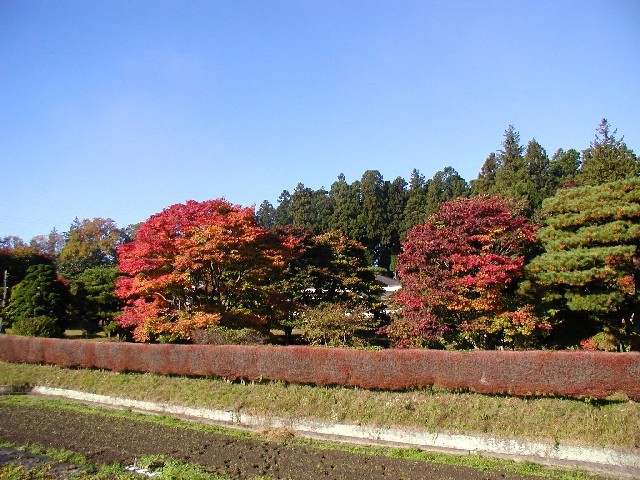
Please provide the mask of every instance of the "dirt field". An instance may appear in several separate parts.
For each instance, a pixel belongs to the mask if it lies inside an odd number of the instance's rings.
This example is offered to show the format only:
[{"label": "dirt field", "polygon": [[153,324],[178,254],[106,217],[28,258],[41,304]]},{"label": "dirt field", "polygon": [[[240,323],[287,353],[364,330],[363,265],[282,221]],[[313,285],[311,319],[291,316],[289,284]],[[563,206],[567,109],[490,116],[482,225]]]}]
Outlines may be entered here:
[{"label": "dirt field", "polygon": [[152,454],[164,454],[174,458],[205,466],[207,470],[236,479],[249,479],[260,476],[276,479],[308,480],[327,479],[359,479],[376,480],[380,479],[481,480],[529,480],[540,478],[498,471],[486,471],[417,461],[361,455],[331,450],[321,450],[279,442],[270,442],[257,439],[246,439],[163,425],[139,419],[116,417],[39,405],[16,405],[0,399],[0,438],[19,444],[33,443],[82,453],[95,464],[117,462],[125,465],[133,463],[134,458]]}]

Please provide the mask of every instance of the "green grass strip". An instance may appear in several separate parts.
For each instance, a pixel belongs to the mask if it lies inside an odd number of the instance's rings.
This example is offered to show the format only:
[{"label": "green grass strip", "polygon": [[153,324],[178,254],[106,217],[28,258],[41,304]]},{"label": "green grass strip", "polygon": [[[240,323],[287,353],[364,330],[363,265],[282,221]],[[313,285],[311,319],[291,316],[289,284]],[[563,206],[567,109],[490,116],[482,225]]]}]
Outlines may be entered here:
[{"label": "green grass strip", "polygon": [[640,404],[632,401],[594,401],[558,398],[523,398],[425,390],[402,392],[369,391],[355,388],[333,387],[318,387],[277,382],[253,383],[233,383],[218,379],[176,377],[82,369],[65,369],[54,366],[0,363],[0,385],[23,386],[36,385],[68,389],[145,401],[157,402],[202,408],[229,410],[262,416],[293,417],[310,420],[388,427],[405,427],[422,429],[431,432],[476,434],[602,447],[640,449]]}]

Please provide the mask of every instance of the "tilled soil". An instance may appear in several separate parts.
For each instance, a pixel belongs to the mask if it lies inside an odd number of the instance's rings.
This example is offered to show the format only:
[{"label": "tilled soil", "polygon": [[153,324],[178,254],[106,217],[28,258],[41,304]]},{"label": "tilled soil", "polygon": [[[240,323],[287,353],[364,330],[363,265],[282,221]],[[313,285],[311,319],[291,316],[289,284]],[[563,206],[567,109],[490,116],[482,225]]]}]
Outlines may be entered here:
[{"label": "tilled soil", "polygon": [[298,445],[237,437],[160,424],[142,419],[110,416],[42,405],[19,405],[0,400],[0,438],[18,444],[32,443],[59,449],[67,449],[84,455],[94,464],[109,463],[132,464],[135,459],[145,455],[164,454],[175,459],[203,465],[207,470],[235,479],[249,479],[260,476],[276,479],[307,480],[327,479],[354,480],[402,479],[419,480],[532,480],[537,477],[498,471],[490,471],[418,461],[355,454],[332,450],[321,450]]},{"label": "tilled soil", "polygon": [[20,466],[28,470],[45,467],[48,475],[59,478],[67,478],[71,475],[83,473],[84,469],[79,466],[67,463],[57,461],[48,457],[34,454],[10,448],[1,447],[0,450],[0,465],[7,464]]}]

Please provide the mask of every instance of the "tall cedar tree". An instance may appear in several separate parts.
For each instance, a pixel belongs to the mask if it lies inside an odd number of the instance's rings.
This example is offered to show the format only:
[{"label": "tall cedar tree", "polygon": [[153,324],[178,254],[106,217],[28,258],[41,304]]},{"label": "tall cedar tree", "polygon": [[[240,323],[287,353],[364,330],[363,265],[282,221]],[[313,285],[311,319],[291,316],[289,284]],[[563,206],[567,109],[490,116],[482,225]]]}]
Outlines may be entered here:
[{"label": "tall cedar tree", "polygon": [[447,166],[444,170],[436,172],[430,182],[426,197],[427,205],[426,207],[427,215],[431,215],[439,210],[440,206],[443,202],[455,200],[455,199],[468,196],[469,188],[467,183],[452,166]]},{"label": "tall cedar tree", "polygon": [[499,159],[493,151],[488,156],[483,165],[477,179],[471,181],[471,194],[475,196],[491,194],[494,190],[497,173],[501,165]]},{"label": "tall cedar tree", "polygon": [[523,291],[542,297],[545,314],[563,324],[559,330],[564,338],[558,338],[558,342],[567,341],[575,343],[601,331],[607,331],[615,336],[621,348],[626,348],[637,341],[640,322],[639,302],[640,261],[638,255],[640,240],[640,179],[635,178],[600,185],[563,189],[544,202],[544,210],[548,216],[545,227],[539,231],[538,236],[545,249],[544,253],[532,260],[527,267],[529,281],[522,284]]},{"label": "tall cedar tree", "polygon": [[590,148],[583,151],[582,166],[578,176],[578,181],[583,185],[598,185],[613,181],[637,177],[640,172],[640,164],[634,152],[628,148],[623,141],[624,137],[619,140],[615,138],[617,130],[611,131],[611,127],[606,119],[602,119],[597,129],[595,140],[591,143]]},{"label": "tall cedar tree", "polygon": [[273,229],[275,226],[275,215],[276,211],[272,204],[268,201],[264,200],[261,204],[259,208],[256,213],[256,218],[258,225],[264,228],[269,229]]},{"label": "tall cedar tree", "polygon": [[203,328],[220,323],[226,326],[265,325],[276,299],[271,286],[271,278],[284,264],[289,255],[289,248],[273,233],[257,225],[253,209],[233,205],[223,199],[202,202],[190,201],[185,204],[174,205],[153,216],[141,225],[133,242],[122,245],[119,249],[119,269],[127,275],[119,279],[116,290],[119,297],[128,303],[118,321],[124,328],[133,328],[134,340],[147,341],[161,336],[169,340],[189,339],[194,329]]},{"label": "tall cedar tree", "polygon": [[308,226],[312,229],[311,225],[315,223],[315,218],[316,212],[314,211],[313,198],[313,190],[307,187],[302,183],[298,183],[291,197],[291,210],[293,225],[302,226]]},{"label": "tall cedar tree", "polygon": [[397,177],[392,183],[385,182],[385,194],[386,202],[385,213],[386,217],[385,226],[385,230],[382,238],[382,242],[385,246],[385,255],[389,256],[388,261],[386,257],[382,263],[387,266],[387,270],[394,270],[397,256],[400,251],[401,243],[404,239],[405,234],[404,227],[405,229],[404,213],[407,201],[407,182],[401,177]]},{"label": "tall cedar tree", "polygon": [[404,214],[404,226],[401,238],[404,241],[408,232],[416,225],[422,225],[425,221],[427,217],[427,196],[429,186],[424,176],[417,169],[413,169],[409,183],[409,188],[407,192],[407,199]]},{"label": "tall cedar tree", "polygon": [[276,226],[280,226],[293,225],[292,202],[291,193],[287,190],[283,190],[278,199],[278,205],[276,208],[274,216],[274,222]]},{"label": "tall cedar tree", "polygon": [[535,242],[534,229],[525,219],[513,215],[503,200],[484,196],[444,202],[439,211],[430,217],[424,225],[416,226],[409,234],[398,260],[398,271],[403,290],[394,298],[401,308],[403,316],[384,329],[397,346],[435,346],[447,341],[457,345],[487,348],[499,345],[522,347],[535,343],[536,335],[544,333],[549,326],[533,317],[530,307],[516,308],[512,294],[513,285],[522,274],[525,261],[524,253]]},{"label": "tall cedar tree", "polygon": [[345,176],[341,173],[336,181],[331,186],[329,194],[332,201],[333,209],[329,224],[330,230],[339,230],[344,234],[352,238],[358,238],[360,229],[358,225],[358,215],[360,211],[360,182],[356,181],[351,184],[347,183]]},{"label": "tall cedar tree", "polygon": [[574,182],[581,163],[580,158],[580,153],[574,149],[570,149],[565,151],[560,147],[553,156],[550,162],[550,174],[552,179],[553,193],[560,187],[568,186],[569,182]]},{"label": "tall cedar tree", "polygon": [[383,247],[382,240],[386,227],[385,216],[384,180],[382,174],[377,170],[367,170],[363,175],[360,183],[361,203],[361,209],[358,218],[358,222],[360,230],[360,235],[355,238],[366,246],[373,258],[373,264],[387,269],[389,265],[381,265],[380,260],[384,258],[382,247]]},{"label": "tall cedar tree", "polygon": [[528,143],[525,151],[524,160],[526,167],[527,177],[524,182],[526,186],[526,194],[532,212],[537,211],[541,206],[544,199],[552,195],[554,191],[554,185],[551,177],[550,162],[546,150],[534,139]]},{"label": "tall cedar tree", "polygon": [[495,183],[488,193],[492,195],[498,195],[504,198],[520,199],[527,193],[526,182],[528,173],[523,156],[524,148],[520,143],[520,135],[511,124],[505,131],[501,150],[498,151],[497,160],[500,166],[495,177]]}]

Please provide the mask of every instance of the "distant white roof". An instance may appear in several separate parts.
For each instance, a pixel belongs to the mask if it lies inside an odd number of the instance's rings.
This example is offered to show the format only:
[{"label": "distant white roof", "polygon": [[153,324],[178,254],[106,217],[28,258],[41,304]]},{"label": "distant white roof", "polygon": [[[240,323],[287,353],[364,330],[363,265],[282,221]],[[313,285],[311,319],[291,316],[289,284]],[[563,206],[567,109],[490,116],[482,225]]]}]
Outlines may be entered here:
[{"label": "distant white roof", "polygon": [[393,292],[401,289],[401,284],[397,280],[384,276],[380,275],[376,275],[376,280],[383,285],[383,289],[387,292]]}]

